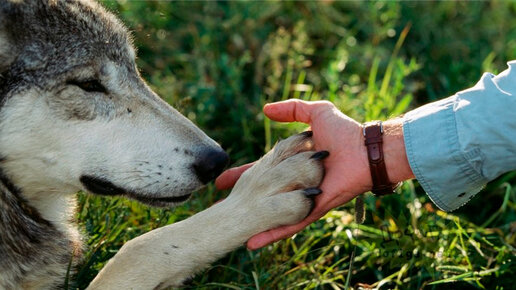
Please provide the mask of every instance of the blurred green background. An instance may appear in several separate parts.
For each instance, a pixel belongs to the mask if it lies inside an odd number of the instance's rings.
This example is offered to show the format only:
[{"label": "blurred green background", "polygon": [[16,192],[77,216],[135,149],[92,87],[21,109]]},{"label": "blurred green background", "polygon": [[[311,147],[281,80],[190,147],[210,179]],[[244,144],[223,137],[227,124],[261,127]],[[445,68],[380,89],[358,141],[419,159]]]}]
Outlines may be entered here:
[{"label": "blurred green background", "polygon": [[[183,113],[223,146],[231,156],[233,166],[256,160],[278,140],[306,128],[301,124],[278,124],[265,119],[260,108],[266,103],[291,98],[332,101],[345,113],[359,121],[383,119],[401,114],[419,105],[448,96],[474,85],[485,71],[496,73],[503,71],[508,60],[516,59],[516,3],[500,1],[478,2],[359,2],[321,1],[317,2],[201,1],[105,1],[104,5],[120,17],[133,33],[139,57],[138,64],[144,77],[160,96]],[[514,289],[516,260],[516,173],[508,173],[491,183],[468,204],[452,214],[441,212],[434,206],[416,182],[405,182],[398,195],[377,199],[370,195],[365,197],[367,212],[365,224],[357,225],[353,220],[353,204],[344,205],[292,238],[253,252],[242,248],[222,259],[192,281],[186,288],[283,289],[339,289],[348,285],[353,288],[412,289],[471,288]],[[228,192],[217,192],[211,184],[185,205],[174,209],[152,209],[129,200],[80,195],[78,219],[87,236],[88,251],[70,288],[85,288],[97,272],[125,241],[154,228],[186,218],[225,196]],[[349,274],[350,255],[357,248],[353,269]]]}]

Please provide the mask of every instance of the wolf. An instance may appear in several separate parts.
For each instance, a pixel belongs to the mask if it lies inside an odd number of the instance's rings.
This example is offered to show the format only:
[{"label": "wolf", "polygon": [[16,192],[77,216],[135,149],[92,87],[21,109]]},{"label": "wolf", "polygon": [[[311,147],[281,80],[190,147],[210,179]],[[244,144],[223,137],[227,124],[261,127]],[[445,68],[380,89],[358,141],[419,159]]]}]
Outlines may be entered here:
[{"label": "wolf", "polygon": [[[123,196],[154,206],[171,207],[186,201],[194,190],[198,190],[220,173],[228,163],[228,157],[221,147],[186,118],[159,98],[143,81],[135,64],[136,55],[130,34],[121,22],[98,3],[86,0],[0,0],[0,289],[52,289],[63,284],[71,261],[79,261],[83,247],[78,229],[74,222],[75,192],[82,190],[88,193],[109,196]],[[295,223],[303,219],[313,206],[312,196],[321,192],[317,188],[324,174],[322,159],[329,154],[325,151],[315,152],[309,131],[280,142],[242,176],[225,200],[183,221],[148,232],[126,243],[90,284],[90,289],[158,289],[180,285],[212,262],[241,245],[254,234],[277,226]]]}]

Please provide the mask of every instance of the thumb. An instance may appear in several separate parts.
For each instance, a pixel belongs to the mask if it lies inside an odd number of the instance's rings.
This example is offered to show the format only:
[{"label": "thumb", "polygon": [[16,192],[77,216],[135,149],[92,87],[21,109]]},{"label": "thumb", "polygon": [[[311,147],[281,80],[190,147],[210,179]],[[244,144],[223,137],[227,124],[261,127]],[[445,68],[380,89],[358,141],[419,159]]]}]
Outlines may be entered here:
[{"label": "thumb", "polygon": [[220,190],[228,189],[234,186],[237,181],[239,178],[243,173],[245,171],[254,165],[255,162],[247,164],[238,167],[227,169],[229,170],[224,171],[221,175],[216,178],[215,183],[216,188]]},{"label": "thumb", "polygon": [[302,122],[308,124],[311,122],[312,116],[315,110],[325,103],[325,106],[327,102],[310,102],[304,101],[297,99],[289,99],[289,100],[267,104],[264,106],[263,110],[266,116],[271,119],[275,121],[284,122]]}]

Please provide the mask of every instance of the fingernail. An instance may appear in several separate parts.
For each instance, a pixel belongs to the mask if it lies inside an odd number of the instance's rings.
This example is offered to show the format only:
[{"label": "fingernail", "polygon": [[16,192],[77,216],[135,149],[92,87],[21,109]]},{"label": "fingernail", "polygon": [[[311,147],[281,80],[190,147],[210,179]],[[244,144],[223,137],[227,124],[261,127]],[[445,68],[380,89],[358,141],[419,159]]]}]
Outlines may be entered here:
[{"label": "fingernail", "polygon": [[314,197],[322,193],[322,190],[318,188],[308,188],[304,190],[304,193],[306,197]]},{"label": "fingernail", "polygon": [[317,159],[315,160],[320,160],[324,159],[329,156],[329,152],[327,151],[320,151],[315,153],[309,158]]},{"label": "fingernail", "polygon": [[313,136],[313,132],[311,131],[305,131],[299,134],[307,137],[311,137]]}]

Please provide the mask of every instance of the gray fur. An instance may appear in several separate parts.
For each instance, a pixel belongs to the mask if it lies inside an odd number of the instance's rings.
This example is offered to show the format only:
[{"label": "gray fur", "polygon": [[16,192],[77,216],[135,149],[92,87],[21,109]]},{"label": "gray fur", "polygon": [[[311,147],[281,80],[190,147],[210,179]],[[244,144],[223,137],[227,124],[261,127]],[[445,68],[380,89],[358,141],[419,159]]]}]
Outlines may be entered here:
[{"label": "gray fur", "polygon": [[0,255],[2,259],[0,263],[0,289],[33,289],[54,288],[64,282],[63,278],[66,274],[68,264],[74,260],[78,261],[81,251],[81,245],[79,241],[71,241],[48,222],[40,216],[38,212],[28,204],[17,190],[0,171]]},{"label": "gray fur", "polygon": [[[87,1],[53,1],[49,0],[13,1],[1,0],[0,5],[1,24],[4,39],[0,39],[2,46],[8,47],[7,54],[0,55],[2,62],[0,66],[2,77],[5,79],[0,97],[3,101],[11,95],[19,92],[30,86],[36,86],[51,88],[64,81],[61,77],[69,77],[70,70],[90,63],[92,59],[109,59],[124,66],[130,74],[137,75],[133,59],[127,56],[133,54],[129,34],[120,22],[96,3]],[[80,103],[76,103],[77,110],[84,110],[84,106]],[[55,102],[71,102],[64,98]],[[73,117],[69,112],[61,112],[66,116]]]},{"label": "gray fur", "polygon": [[[74,1],[9,1],[1,0],[0,5],[0,109],[8,99],[21,94],[32,87],[39,87],[51,90],[66,81],[69,71],[100,57],[110,59],[123,65],[130,74],[137,75],[133,60],[129,58],[131,41],[125,29],[118,20],[95,3]],[[14,187],[7,176],[1,169],[5,159],[0,162],[0,289],[32,289],[53,288],[63,283],[70,260],[78,261],[81,250],[81,240],[72,239],[64,233],[59,231],[52,223],[42,218],[36,209],[31,206],[23,196],[21,189]],[[109,117],[114,115],[111,102],[70,98],[57,92],[57,98],[47,100],[50,107],[57,108],[55,113],[67,119],[92,119],[99,115]],[[93,111],[91,105],[85,103],[96,101]],[[0,147],[0,155],[5,154]],[[65,107],[59,103],[66,103]]]},{"label": "gray fur", "polygon": [[[0,4],[0,109],[6,101],[32,87],[40,87],[51,90],[64,80],[71,68],[80,66],[99,56],[119,62],[128,59],[130,39],[125,29],[112,15],[107,13],[97,4],[77,1],[18,1],[14,2],[2,0]],[[0,166],[0,289],[32,289],[53,288],[62,284],[71,260],[78,261],[81,251],[81,241],[72,239],[64,233],[60,232],[52,223],[42,218],[36,209],[31,206],[23,196],[22,191],[10,183],[8,176],[1,170],[3,163],[2,159]],[[55,113],[67,119],[91,119],[98,115],[113,116],[110,103],[96,104],[93,111],[90,105],[84,103],[92,100],[72,99],[64,96],[49,100],[51,107],[58,108]],[[126,61],[122,63],[130,73],[137,75],[133,62]],[[0,147],[0,154],[5,154]],[[65,107],[58,103],[66,103]]]}]

